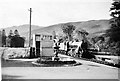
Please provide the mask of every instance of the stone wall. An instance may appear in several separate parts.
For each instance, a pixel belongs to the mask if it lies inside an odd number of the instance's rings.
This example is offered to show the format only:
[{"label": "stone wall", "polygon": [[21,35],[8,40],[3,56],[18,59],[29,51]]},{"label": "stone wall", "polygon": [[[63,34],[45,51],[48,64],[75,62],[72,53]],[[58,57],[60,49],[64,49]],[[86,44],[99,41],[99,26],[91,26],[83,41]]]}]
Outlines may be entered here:
[{"label": "stone wall", "polygon": [[30,55],[29,50],[30,52],[29,48],[12,48],[4,47],[0,47],[0,57],[3,59],[18,58],[28,58]]}]

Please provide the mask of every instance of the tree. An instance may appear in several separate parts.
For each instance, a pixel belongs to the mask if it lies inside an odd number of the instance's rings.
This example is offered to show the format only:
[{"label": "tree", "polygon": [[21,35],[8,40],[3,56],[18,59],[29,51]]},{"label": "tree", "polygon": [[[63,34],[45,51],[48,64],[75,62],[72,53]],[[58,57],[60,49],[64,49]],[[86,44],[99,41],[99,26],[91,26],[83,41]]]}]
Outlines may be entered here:
[{"label": "tree", "polygon": [[19,37],[20,36],[18,30],[15,30],[14,32],[14,36],[18,36]]},{"label": "tree", "polygon": [[24,47],[24,45],[25,39],[21,37],[14,36],[13,38],[12,36],[11,43],[10,47]]},{"label": "tree", "polygon": [[76,27],[73,25],[69,23],[65,23],[67,24],[63,24],[62,27],[63,33],[65,33],[68,38],[69,42],[70,41],[72,40],[72,36],[73,32],[74,31]]},{"label": "tree", "polygon": [[[120,52],[120,1],[118,0],[119,1],[114,0],[113,4],[112,2],[112,7],[110,8],[111,14],[109,14],[113,17],[110,21],[110,25],[111,25],[110,29],[107,30],[107,36],[110,38],[108,44],[110,44],[110,46],[108,47],[115,48],[117,49],[113,50],[117,53],[118,52]],[[113,46],[113,44],[114,44],[114,45]]]},{"label": "tree", "polygon": [[113,0],[115,1],[112,3],[112,7],[110,8],[111,14],[110,15],[115,18],[120,18],[120,1]]},{"label": "tree", "polygon": [[13,34],[12,30],[10,30],[7,38],[6,39],[6,46],[9,47],[11,46],[11,40],[13,36]]},{"label": "tree", "polygon": [[12,30],[10,30],[8,36],[9,37],[13,36],[13,34]]},{"label": "tree", "polygon": [[56,39],[56,33],[57,32],[53,31],[53,39]]},{"label": "tree", "polygon": [[112,7],[110,8],[111,14],[109,14],[113,17],[110,21],[111,27],[107,32],[110,37],[110,41],[112,42],[116,42],[120,41],[120,1],[115,1],[112,3]]},{"label": "tree", "polygon": [[2,33],[0,29],[0,48],[2,45]]},{"label": "tree", "polygon": [[78,36],[78,39],[83,39],[81,40],[85,39],[86,41],[86,35],[90,34],[86,31],[82,29],[78,29],[74,32],[76,32]]},{"label": "tree", "polygon": [[4,28],[2,31],[2,47],[6,46],[6,34]]}]

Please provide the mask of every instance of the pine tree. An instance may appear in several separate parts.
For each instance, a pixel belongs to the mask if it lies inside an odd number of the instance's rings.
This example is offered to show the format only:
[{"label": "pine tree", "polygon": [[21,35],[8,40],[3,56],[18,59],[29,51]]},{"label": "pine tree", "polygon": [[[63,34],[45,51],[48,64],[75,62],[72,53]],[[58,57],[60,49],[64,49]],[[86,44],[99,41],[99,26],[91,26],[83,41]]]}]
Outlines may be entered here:
[{"label": "pine tree", "polygon": [[20,36],[18,31],[17,28],[14,32],[14,36],[18,36],[19,37]]},{"label": "pine tree", "polygon": [[110,41],[115,42],[116,42],[120,41],[120,1],[115,1],[112,3],[112,7],[110,8],[111,14],[109,14],[113,17],[110,21],[111,27],[108,31],[108,35],[110,36]]},{"label": "pine tree", "polygon": [[10,30],[8,36],[10,39],[13,35],[13,34],[12,30]]},{"label": "pine tree", "polygon": [[6,46],[6,34],[4,28],[2,31],[2,47]]},{"label": "pine tree", "polygon": [[2,33],[0,29],[0,47],[2,47]]},{"label": "pine tree", "polygon": [[120,1],[118,0],[119,1],[114,0],[113,4],[112,2],[112,7],[110,8],[111,14],[109,14],[113,17],[110,21],[110,25],[111,25],[110,29],[107,30],[107,34],[110,39],[109,40],[108,44],[110,44],[109,48],[110,48],[110,51],[113,51],[111,49],[114,49],[114,51],[117,55],[118,54],[120,53]]}]

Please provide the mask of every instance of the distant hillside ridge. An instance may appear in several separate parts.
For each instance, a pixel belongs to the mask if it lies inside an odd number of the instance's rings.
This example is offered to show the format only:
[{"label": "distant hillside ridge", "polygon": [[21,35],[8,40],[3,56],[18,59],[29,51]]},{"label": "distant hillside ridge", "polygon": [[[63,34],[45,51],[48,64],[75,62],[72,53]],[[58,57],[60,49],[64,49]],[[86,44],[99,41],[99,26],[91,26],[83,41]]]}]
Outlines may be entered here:
[{"label": "distant hillside ridge", "polygon": [[[23,33],[25,33],[29,31],[29,26],[30,28],[29,24],[23,24],[25,25],[14,26],[5,28],[1,28],[0,30],[5,29],[7,36],[10,30],[12,30],[14,34],[14,30],[16,30],[17,29],[20,35],[23,36],[24,36]],[[31,24],[31,28],[32,32],[33,30],[42,28],[42,26],[32,25]]]},{"label": "distant hillside ridge", "polygon": [[[68,22],[66,23],[70,23],[74,25],[75,27],[76,25],[76,30],[80,29],[81,31],[82,29],[87,31],[88,32],[90,37],[98,36],[103,34],[107,31],[106,30],[110,28],[109,20],[90,20],[90,21],[76,22]],[[64,23],[59,23],[61,24],[57,24],[45,27],[38,29],[32,31],[33,35],[35,33],[44,33],[42,32],[46,33],[44,32],[48,33],[51,33],[52,34],[54,30],[57,34],[62,34],[63,33],[61,28],[63,24],[66,24]],[[25,36],[29,35],[28,34],[28,32],[24,33]]]},{"label": "distant hillside ridge", "polygon": [[[66,22],[69,23],[74,24],[72,25],[76,26],[76,30],[81,29],[86,30],[88,32],[90,37],[98,36],[104,34],[106,30],[110,28],[109,20],[105,19],[107,20],[103,19],[105,20],[93,20],[78,22]],[[52,25],[44,27],[35,25],[32,25],[32,34],[38,33],[42,33],[46,34],[44,33],[48,34],[52,34],[54,30],[57,34],[63,34],[63,33],[61,28],[63,24],[66,24],[64,23],[60,23],[58,24]],[[7,28],[5,28],[6,32],[9,32],[9,30],[13,30],[14,31],[16,29],[19,31],[20,35],[26,37],[26,41],[28,39],[29,33],[29,25],[21,25],[19,26],[15,26]]]}]

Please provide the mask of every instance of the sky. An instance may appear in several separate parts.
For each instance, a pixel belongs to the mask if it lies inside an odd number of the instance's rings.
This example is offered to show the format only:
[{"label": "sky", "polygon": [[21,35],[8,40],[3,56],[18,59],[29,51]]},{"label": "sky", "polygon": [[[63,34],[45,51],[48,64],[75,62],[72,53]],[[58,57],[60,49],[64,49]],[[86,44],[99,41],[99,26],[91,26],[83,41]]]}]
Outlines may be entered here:
[{"label": "sky", "polygon": [[108,19],[112,18],[110,17],[110,13],[109,11],[111,6],[112,0],[0,0],[0,28],[4,28],[13,26],[17,26],[25,24],[29,24],[30,14],[29,9],[32,8],[32,25],[47,26],[60,23],[71,22],[85,21],[92,20]]}]

